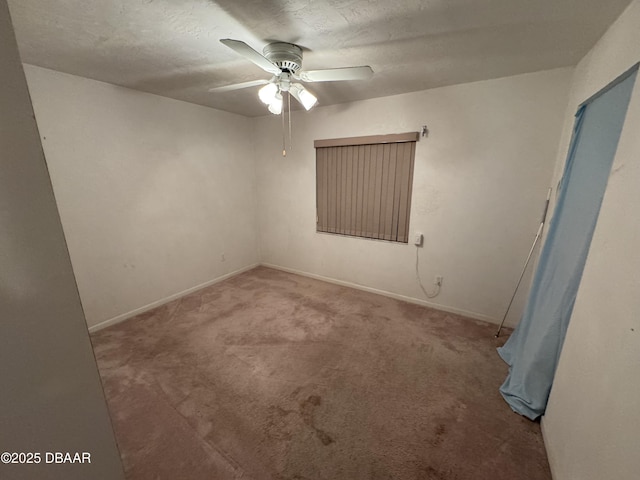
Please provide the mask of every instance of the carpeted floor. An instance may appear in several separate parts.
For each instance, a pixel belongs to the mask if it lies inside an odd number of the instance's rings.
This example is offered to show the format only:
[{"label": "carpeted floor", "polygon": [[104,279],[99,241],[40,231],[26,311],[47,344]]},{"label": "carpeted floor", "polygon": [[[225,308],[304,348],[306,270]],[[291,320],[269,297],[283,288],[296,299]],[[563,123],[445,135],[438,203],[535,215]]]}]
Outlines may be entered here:
[{"label": "carpeted floor", "polygon": [[117,438],[128,479],[253,480],[483,480],[551,479],[539,426],[511,412],[497,391],[508,370],[496,353],[495,326],[419,306],[270,269],[260,267],[94,334],[92,338]]}]

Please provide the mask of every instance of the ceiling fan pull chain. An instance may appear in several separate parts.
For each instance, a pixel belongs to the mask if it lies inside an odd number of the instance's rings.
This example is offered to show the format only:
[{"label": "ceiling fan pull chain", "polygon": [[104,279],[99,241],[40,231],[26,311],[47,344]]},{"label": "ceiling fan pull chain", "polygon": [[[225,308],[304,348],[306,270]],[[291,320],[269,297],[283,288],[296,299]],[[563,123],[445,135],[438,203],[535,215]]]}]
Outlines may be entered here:
[{"label": "ceiling fan pull chain", "polygon": [[286,157],[286,153],[285,136],[285,129],[284,110],[282,113],[281,111],[282,131],[282,146],[283,148],[282,153],[283,157]]},{"label": "ceiling fan pull chain", "polygon": [[290,108],[291,100],[291,93],[287,91],[287,101],[289,132],[289,148],[291,151],[292,145],[292,127],[291,112]]}]

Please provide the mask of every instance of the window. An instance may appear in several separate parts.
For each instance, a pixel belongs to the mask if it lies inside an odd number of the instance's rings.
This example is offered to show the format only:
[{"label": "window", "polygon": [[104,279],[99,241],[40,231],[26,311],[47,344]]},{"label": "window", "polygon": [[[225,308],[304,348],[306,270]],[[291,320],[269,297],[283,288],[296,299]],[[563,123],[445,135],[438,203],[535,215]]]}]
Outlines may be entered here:
[{"label": "window", "polygon": [[412,133],[323,140],[316,140],[314,144],[316,151],[316,177],[317,231],[322,232],[407,243],[408,239],[411,196],[413,177],[415,148],[419,133]]}]

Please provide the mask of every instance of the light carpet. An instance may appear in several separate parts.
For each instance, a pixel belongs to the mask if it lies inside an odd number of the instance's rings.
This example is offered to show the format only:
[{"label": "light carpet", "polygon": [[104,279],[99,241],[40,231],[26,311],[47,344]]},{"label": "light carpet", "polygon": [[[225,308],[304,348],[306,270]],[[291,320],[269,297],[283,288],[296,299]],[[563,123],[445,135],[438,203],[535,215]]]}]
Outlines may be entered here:
[{"label": "light carpet", "polygon": [[511,412],[497,391],[508,370],[496,353],[495,325],[420,306],[263,267],[259,267],[91,335],[128,480],[156,479],[336,480],[483,480],[551,479],[539,426]]}]

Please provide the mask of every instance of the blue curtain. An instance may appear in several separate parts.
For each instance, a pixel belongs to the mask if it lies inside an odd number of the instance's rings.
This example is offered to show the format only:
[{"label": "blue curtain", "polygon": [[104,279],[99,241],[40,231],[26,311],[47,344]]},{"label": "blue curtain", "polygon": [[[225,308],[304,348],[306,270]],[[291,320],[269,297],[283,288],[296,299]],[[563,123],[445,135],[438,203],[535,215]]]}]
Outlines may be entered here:
[{"label": "blue curtain", "polygon": [[638,68],[618,80],[578,110],[565,169],[557,194],[556,205],[549,227],[547,238],[542,250],[521,321],[507,342],[498,352],[504,361],[510,366],[509,375],[500,389],[501,394],[514,411],[533,420],[544,413],[559,357],[574,304],[622,127]]}]

